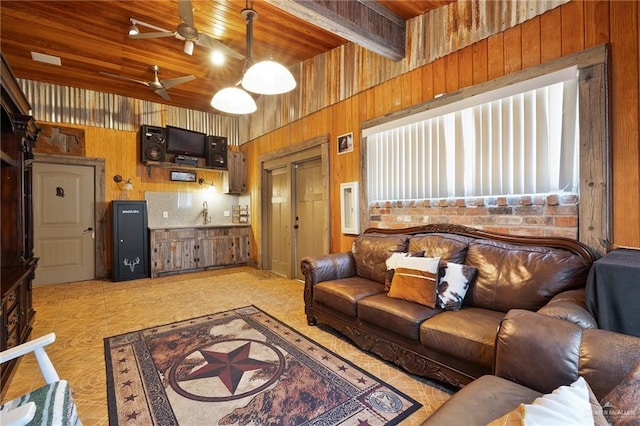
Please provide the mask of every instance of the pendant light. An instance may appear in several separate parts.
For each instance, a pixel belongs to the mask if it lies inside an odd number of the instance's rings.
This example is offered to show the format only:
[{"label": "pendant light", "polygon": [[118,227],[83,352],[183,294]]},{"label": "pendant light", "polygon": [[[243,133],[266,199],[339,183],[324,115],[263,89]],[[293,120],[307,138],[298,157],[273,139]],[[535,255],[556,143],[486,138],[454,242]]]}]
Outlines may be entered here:
[{"label": "pendant light", "polygon": [[247,92],[236,86],[232,86],[219,90],[213,97],[211,101],[211,105],[220,111],[232,114],[249,114],[254,112],[257,110],[257,106],[254,100]]},{"label": "pendant light", "polygon": [[[211,101],[212,106],[220,111],[232,114],[249,114],[254,112],[257,110],[257,106],[251,95],[250,95],[239,86],[241,82],[239,81],[236,85],[224,88],[217,92],[213,97]],[[249,35],[246,36],[247,44],[247,59],[250,55]],[[244,14],[244,8],[242,16],[247,20],[247,18]],[[248,20],[247,22],[247,28],[249,25]],[[246,68],[246,61],[245,63],[245,70]]]},{"label": "pendant light", "polygon": [[295,79],[286,67],[272,60],[267,60],[252,64],[253,21],[259,16],[247,2],[241,14],[246,23],[246,62],[242,80],[236,85],[222,89],[211,99],[211,105],[220,111],[232,114],[248,114],[257,111],[257,106],[252,96],[237,85],[239,85],[252,93],[270,95],[286,93],[296,87]]},{"label": "pendant light", "polygon": [[242,81],[242,86],[247,90],[254,93],[268,95],[282,94],[293,90],[296,86],[296,82],[290,71],[282,65],[272,60],[266,60],[252,64],[253,21],[258,17],[257,12],[247,5],[241,13],[246,22],[247,28],[246,38],[247,48],[247,64],[251,66],[244,74]]}]

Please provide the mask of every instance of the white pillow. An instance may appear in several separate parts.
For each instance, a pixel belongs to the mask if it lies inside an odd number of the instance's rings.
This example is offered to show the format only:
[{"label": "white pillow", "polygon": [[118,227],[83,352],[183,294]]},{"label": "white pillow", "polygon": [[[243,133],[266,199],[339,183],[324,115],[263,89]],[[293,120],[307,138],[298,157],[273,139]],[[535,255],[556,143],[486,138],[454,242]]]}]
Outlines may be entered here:
[{"label": "white pillow", "polygon": [[390,257],[386,259],[386,262],[387,270],[391,270],[396,268],[397,263],[399,258],[405,258],[409,256],[409,253],[403,252],[393,252]]},{"label": "white pillow", "polygon": [[431,273],[436,274],[438,273],[438,269],[440,258],[438,257],[396,257],[395,260],[395,268],[404,268],[415,269]]},{"label": "white pillow", "polygon": [[551,393],[538,398],[531,404],[524,404],[524,424],[528,426],[573,426],[594,425],[594,420],[591,405],[589,401],[589,392],[585,381],[581,376],[576,381],[569,386],[560,386]]}]

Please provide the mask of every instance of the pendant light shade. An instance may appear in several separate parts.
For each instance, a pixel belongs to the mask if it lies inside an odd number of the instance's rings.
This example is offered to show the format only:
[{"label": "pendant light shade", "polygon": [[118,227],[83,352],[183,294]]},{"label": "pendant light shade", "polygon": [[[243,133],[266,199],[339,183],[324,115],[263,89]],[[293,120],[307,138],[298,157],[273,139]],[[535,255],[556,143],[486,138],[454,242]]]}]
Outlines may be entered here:
[{"label": "pendant light shade", "polygon": [[[296,82],[290,71],[282,65],[272,60],[266,60],[254,64],[243,73],[241,84],[243,88],[253,93],[267,95],[274,95],[288,92],[296,88]],[[249,114],[257,111],[257,106],[253,98],[247,92],[236,86],[223,89],[214,95],[211,102],[212,106],[220,111],[232,114]],[[247,51],[245,67],[252,64],[253,22],[257,17],[257,13],[250,6],[254,0],[247,0],[246,7],[240,12],[246,23],[246,47]]]},{"label": "pendant light shade", "polygon": [[251,96],[246,92],[240,88],[236,87],[228,87],[221,90],[214,95],[211,102],[212,106],[220,111],[232,114],[249,114],[255,112],[257,109],[257,105]]},{"label": "pendant light shade", "polygon": [[254,93],[268,95],[274,95],[288,92],[292,90],[296,87],[296,82],[290,71],[282,65],[272,60],[267,60],[256,63],[246,71],[242,80],[242,86],[247,90]]}]

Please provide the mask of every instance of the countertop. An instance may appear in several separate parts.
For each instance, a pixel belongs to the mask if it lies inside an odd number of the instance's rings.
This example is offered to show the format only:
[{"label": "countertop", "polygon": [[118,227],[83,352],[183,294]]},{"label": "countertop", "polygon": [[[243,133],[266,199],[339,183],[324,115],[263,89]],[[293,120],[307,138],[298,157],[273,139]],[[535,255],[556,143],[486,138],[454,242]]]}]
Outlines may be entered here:
[{"label": "countertop", "polygon": [[198,225],[175,225],[153,226],[149,226],[148,229],[151,230],[158,230],[181,229],[201,229],[218,228],[241,227],[249,227],[252,225],[248,223],[227,223],[223,224],[217,223],[218,224]]}]

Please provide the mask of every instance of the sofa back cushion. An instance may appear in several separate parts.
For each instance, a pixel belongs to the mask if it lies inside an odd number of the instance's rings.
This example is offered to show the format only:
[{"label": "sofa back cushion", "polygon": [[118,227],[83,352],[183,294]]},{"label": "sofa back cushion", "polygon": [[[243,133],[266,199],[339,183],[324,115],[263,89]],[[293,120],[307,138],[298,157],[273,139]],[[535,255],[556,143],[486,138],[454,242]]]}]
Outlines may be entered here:
[{"label": "sofa back cushion", "polygon": [[467,292],[464,304],[505,312],[514,309],[536,310],[542,307],[555,295],[566,290],[584,287],[590,266],[581,258],[567,251],[545,247],[520,245],[486,240],[477,240],[469,244],[465,264],[475,267],[478,271],[476,279]]},{"label": "sofa back cushion", "polygon": [[420,234],[410,237],[408,247],[408,252],[424,252],[424,257],[439,257],[443,262],[464,263],[466,255],[468,244],[473,239],[453,234],[446,234],[434,233],[432,234]]},{"label": "sofa back cushion", "polygon": [[359,235],[354,241],[352,245],[352,254],[354,258],[356,268],[356,272],[358,276],[365,278],[384,284],[387,270],[386,262],[387,258],[395,252],[406,252],[409,238],[407,235],[394,235],[376,234],[372,233]]}]

